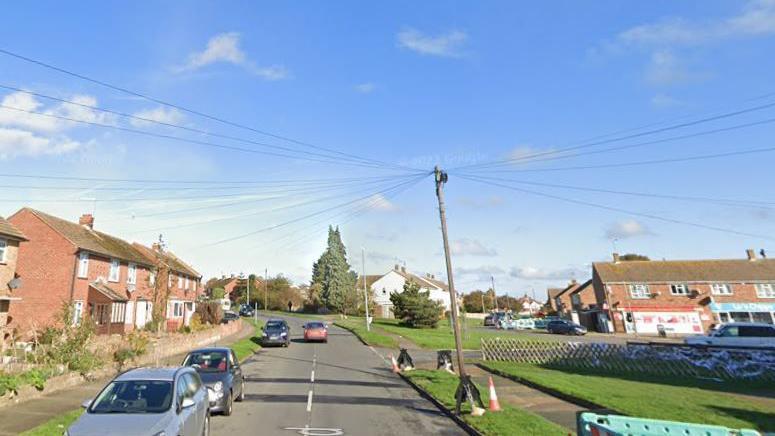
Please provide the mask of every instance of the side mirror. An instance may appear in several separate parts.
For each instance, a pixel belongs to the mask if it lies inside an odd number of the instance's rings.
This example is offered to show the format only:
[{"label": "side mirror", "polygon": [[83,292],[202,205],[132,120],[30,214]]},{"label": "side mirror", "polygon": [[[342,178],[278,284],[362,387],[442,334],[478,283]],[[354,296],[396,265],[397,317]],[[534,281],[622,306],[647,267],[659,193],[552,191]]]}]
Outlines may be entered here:
[{"label": "side mirror", "polygon": [[195,401],[190,397],[186,397],[182,400],[181,405],[181,409],[186,409],[191,407],[195,405]]},{"label": "side mirror", "polygon": [[87,409],[89,408],[93,400],[94,399],[86,399],[88,400],[84,400],[81,405],[82,408]]}]

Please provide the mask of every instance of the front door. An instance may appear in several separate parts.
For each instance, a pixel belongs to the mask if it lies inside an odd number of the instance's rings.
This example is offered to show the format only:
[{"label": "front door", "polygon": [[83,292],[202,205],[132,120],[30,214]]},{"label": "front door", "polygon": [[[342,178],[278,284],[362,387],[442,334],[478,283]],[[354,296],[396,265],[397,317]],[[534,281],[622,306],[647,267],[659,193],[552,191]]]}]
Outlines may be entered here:
[{"label": "front door", "polygon": [[145,301],[138,301],[136,307],[136,328],[143,328],[147,322],[147,313],[148,303]]}]

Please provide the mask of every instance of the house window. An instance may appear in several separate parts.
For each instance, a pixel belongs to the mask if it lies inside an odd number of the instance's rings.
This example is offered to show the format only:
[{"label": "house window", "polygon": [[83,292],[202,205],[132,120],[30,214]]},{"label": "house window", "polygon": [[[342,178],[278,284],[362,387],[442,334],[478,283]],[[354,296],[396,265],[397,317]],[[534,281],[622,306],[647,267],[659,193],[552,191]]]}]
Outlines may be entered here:
[{"label": "house window", "polygon": [[0,238],[0,263],[5,263],[6,254],[7,248],[7,242],[4,238]]},{"label": "house window", "polygon": [[80,323],[83,313],[83,305],[84,305],[83,301],[75,301],[73,304],[73,312],[72,325],[76,325]]},{"label": "house window", "polygon": [[120,302],[115,302],[112,304],[111,323],[124,323],[125,319],[126,307],[126,303]]},{"label": "house window", "polygon": [[79,257],[78,278],[87,278],[88,274],[89,258],[89,254],[86,252],[80,252]]},{"label": "house window", "polygon": [[96,304],[94,311],[93,318],[97,324],[102,325],[108,323],[109,317],[109,313],[108,304]]},{"label": "house window", "polygon": [[169,318],[178,318],[183,317],[183,313],[184,303],[181,301],[171,301],[169,304]]},{"label": "house window", "polygon": [[112,282],[117,282],[119,281],[120,271],[120,263],[118,259],[111,259],[111,263],[110,267],[109,276],[108,280]]},{"label": "house window", "polygon": [[185,277],[185,286],[184,286],[187,291],[189,288],[189,278],[187,277]]},{"label": "house window", "polygon": [[[575,294],[571,295],[571,300],[573,305],[580,306],[581,304],[580,296],[578,294]],[[528,304],[526,308],[523,304],[523,309],[525,308],[530,309],[530,305]]]},{"label": "house window", "polygon": [[711,285],[711,291],[712,295],[732,295],[732,289],[730,285],[726,284],[717,283]]},{"label": "house window", "polygon": [[171,288],[173,285],[173,274],[170,272],[168,272],[168,288]]},{"label": "house window", "polygon": [[154,287],[156,283],[156,272],[152,270],[149,273],[149,283],[151,287]]},{"label": "house window", "polygon": [[183,289],[183,278],[182,276],[178,276],[178,283],[177,287],[180,289]]},{"label": "house window", "polygon": [[687,284],[672,284],[670,287],[670,291],[672,295],[679,295],[683,296],[688,295],[689,291],[688,286]]},{"label": "house window", "polygon": [[128,265],[127,284],[133,285],[136,284],[136,278],[137,268],[135,264],[133,263],[129,263]]},{"label": "house window", "polygon": [[768,283],[764,284],[755,284],[757,297],[762,298],[775,298],[775,288],[773,284]]},{"label": "house window", "polygon": [[652,297],[649,290],[649,286],[646,284],[633,284],[629,286],[629,290],[630,294],[633,299],[646,299]]}]

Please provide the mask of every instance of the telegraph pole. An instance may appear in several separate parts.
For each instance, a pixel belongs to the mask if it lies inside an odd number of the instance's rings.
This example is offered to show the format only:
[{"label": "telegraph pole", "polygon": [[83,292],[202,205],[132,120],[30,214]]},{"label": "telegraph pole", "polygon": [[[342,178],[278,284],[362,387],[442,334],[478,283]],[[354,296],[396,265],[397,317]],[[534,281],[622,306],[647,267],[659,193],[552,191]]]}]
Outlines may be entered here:
[{"label": "telegraph pole", "polygon": [[497,293],[495,289],[494,275],[493,277],[491,274],[491,283],[493,292],[495,308],[496,312],[499,311],[498,306],[497,297]]},{"label": "telegraph pole", "polygon": [[369,315],[368,296],[367,286],[366,282],[365,265],[365,249],[366,248],[362,247],[362,273],[363,287],[365,303],[365,307],[366,327],[367,331],[370,331]]},{"label": "telegraph pole", "polygon": [[268,312],[268,268],[265,268],[264,285],[265,283],[265,301],[264,310]]}]

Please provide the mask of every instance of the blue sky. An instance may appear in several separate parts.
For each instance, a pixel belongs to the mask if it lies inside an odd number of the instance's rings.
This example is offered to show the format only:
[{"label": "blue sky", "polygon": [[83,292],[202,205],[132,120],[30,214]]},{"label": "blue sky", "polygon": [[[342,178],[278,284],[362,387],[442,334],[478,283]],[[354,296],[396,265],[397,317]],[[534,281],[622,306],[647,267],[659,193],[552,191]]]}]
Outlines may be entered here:
[{"label": "blue sky", "polygon": [[[567,198],[645,214],[651,218],[536,196],[464,179],[457,167],[550,152],[596,137],[628,129],[633,133],[770,103],[774,93],[775,1],[754,0],[746,2],[711,1],[591,2],[394,2],[375,5],[362,2],[191,2],[187,3],[133,2],[132,8],[86,1],[77,8],[56,2],[5,6],[0,48],[230,121],[341,152],[430,171],[435,163],[453,170],[446,188],[457,281],[462,290],[485,286],[493,274],[501,291],[544,295],[545,287],[590,276],[589,263],[608,258],[613,248],[660,258],[743,257],[745,248],[771,248],[775,220],[772,194],[773,152],[652,165],[546,171],[552,169],[682,157],[772,147],[772,123],[622,150],[543,162],[518,161],[499,167],[471,167],[468,175],[666,195],[742,200],[756,203],[682,201],[504,183]],[[26,204],[70,219],[96,208],[96,228],[148,244],[162,232],[169,246],[207,275],[265,269],[306,282],[312,262],[323,248],[327,224],[340,224],[351,255],[367,248],[367,273],[381,273],[399,260],[418,273],[444,271],[432,179],[426,178],[394,198],[374,193],[409,178],[403,171],[308,161],[219,149],[92,126],[0,108],[0,215],[7,216]],[[200,130],[307,151],[322,151],[197,117],[0,54],[0,84]],[[115,126],[245,147],[253,146],[120,117],[0,88],[2,105]],[[772,119],[775,110],[768,107],[750,113],[640,138],[591,147],[587,151]],[[13,178],[9,174],[99,178],[176,180],[175,188],[207,185],[208,189],[163,191],[154,183]],[[339,209],[221,244],[213,243],[280,224],[363,196],[361,214],[354,218]],[[219,189],[228,181],[284,180],[274,188]],[[303,180],[331,178],[358,179],[319,191],[310,190]],[[750,236],[670,222],[666,219],[721,228]],[[360,271],[359,255],[351,263]],[[209,182],[194,186],[181,181]]]}]

